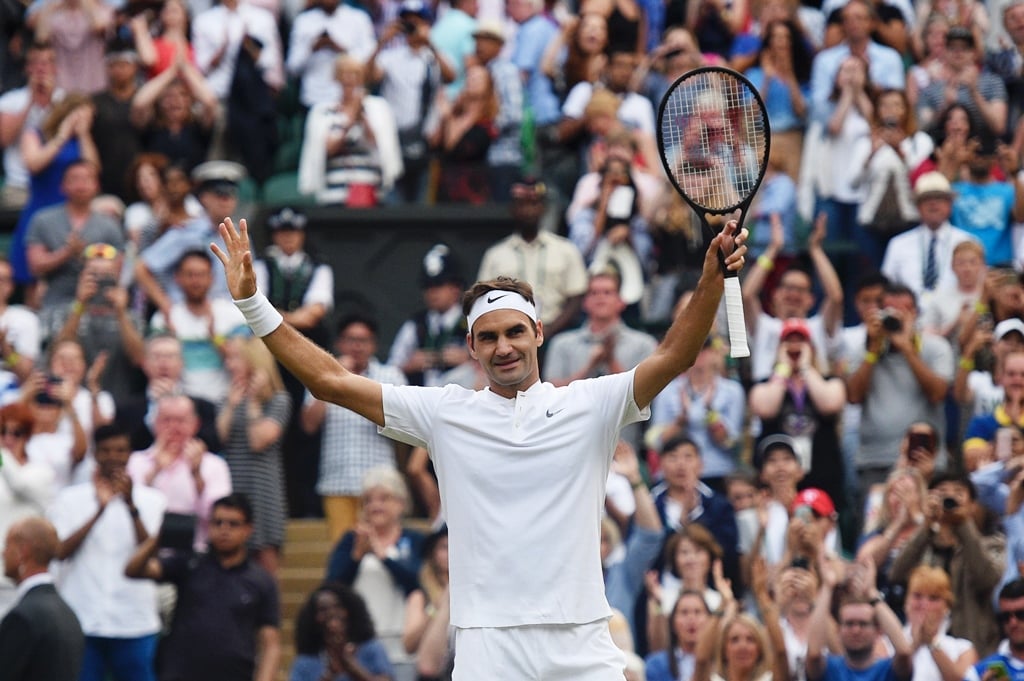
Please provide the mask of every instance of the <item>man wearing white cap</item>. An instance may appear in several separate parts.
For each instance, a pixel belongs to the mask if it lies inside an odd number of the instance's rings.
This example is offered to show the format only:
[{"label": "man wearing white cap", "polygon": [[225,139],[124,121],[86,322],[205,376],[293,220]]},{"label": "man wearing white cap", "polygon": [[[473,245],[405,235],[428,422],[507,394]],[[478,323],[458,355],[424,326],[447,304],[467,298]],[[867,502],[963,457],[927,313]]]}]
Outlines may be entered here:
[{"label": "man wearing white cap", "polygon": [[711,327],[725,285],[718,259],[723,251],[728,269],[742,269],[747,235],[732,222],[710,242],[699,284],[688,306],[676,319],[660,346],[632,371],[579,381],[561,388],[539,381],[538,351],[545,337],[529,284],[505,278],[475,284],[464,297],[470,352],[488,376],[489,387],[476,392],[453,385],[437,388],[386,386],[349,372],[288,325],[256,287],[246,224],[239,231],[227,220],[220,229],[227,251],[212,247],[225,266],[230,290],[253,330],[284,365],[306,384],[315,396],[355,411],[377,424],[384,435],[429,449],[438,475],[442,506],[449,526],[452,623],[456,628],[455,680],[554,678],[594,681],[622,680],[625,660],[610,638],[600,561],[600,522],[606,481],[618,433],[622,426],[647,418],[652,398],[693,362]]},{"label": "man wearing white cap", "polygon": [[920,225],[891,239],[887,247],[882,264],[882,272],[893,282],[902,284],[913,290],[923,304],[927,299],[927,295],[937,290],[956,286],[952,265],[952,251],[962,241],[977,240],[971,234],[951,225],[949,221],[952,212],[953,192],[948,180],[941,172],[929,172],[919,178],[914,190],[915,200],[921,219]]}]

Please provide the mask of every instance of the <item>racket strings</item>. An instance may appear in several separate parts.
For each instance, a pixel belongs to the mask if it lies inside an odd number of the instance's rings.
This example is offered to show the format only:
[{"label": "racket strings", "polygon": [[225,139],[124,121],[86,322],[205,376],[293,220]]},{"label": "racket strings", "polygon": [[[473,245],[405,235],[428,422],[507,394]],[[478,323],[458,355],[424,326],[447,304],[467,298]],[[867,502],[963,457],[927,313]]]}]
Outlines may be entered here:
[{"label": "racket strings", "polygon": [[749,86],[743,81],[725,71],[701,71],[682,78],[666,98],[661,119],[661,134],[668,170],[679,187],[694,203],[710,212],[727,212],[734,209],[752,195],[759,184],[766,153],[767,121],[762,105]]}]

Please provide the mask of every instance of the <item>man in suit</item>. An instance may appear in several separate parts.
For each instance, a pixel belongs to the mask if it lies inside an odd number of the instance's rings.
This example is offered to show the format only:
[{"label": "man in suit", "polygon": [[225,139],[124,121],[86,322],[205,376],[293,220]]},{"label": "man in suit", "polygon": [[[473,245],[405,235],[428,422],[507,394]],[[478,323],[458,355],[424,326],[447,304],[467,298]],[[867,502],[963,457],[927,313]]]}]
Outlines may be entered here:
[{"label": "man in suit", "polygon": [[55,590],[47,565],[56,557],[59,546],[58,536],[53,526],[43,518],[29,517],[15,524],[9,529],[3,554],[4,574],[18,585],[18,602],[0,624],[0,666],[7,681],[70,681],[77,678],[80,672],[84,647],[84,636],[77,617]]}]

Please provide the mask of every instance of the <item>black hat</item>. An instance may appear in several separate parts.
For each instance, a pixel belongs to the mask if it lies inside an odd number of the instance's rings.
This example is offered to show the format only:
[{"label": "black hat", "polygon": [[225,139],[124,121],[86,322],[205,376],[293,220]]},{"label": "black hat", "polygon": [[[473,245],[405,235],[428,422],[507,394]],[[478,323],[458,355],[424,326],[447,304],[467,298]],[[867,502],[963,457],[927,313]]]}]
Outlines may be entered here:
[{"label": "black hat", "polygon": [[971,47],[975,47],[976,43],[974,34],[969,28],[962,26],[952,26],[947,31],[944,44],[948,45],[956,41],[961,41],[966,43]]},{"label": "black hat", "polygon": [[267,226],[269,230],[273,232],[285,230],[304,230],[307,223],[307,218],[304,214],[289,207],[283,207],[270,215],[267,219]]},{"label": "black hat", "polygon": [[522,174],[512,184],[510,188],[510,194],[513,199],[524,199],[542,197],[546,196],[547,192],[547,187],[539,177],[531,174]]},{"label": "black hat", "polygon": [[752,463],[759,472],[763,467],[764,463],[770,453],[776,450],[783,450],[788,452],[793,458],[799,462],[799,456],[797,453],[797,445],[793,438],[788,435],[781,433],[766,436],[758,445],[753,457]]},{"label": "black hat", "polygon": [[458,262],[446,244],[435,244],[423,258],[420,278],[421,288],[427,288],[453,283],[463,286],[464,280]]}]

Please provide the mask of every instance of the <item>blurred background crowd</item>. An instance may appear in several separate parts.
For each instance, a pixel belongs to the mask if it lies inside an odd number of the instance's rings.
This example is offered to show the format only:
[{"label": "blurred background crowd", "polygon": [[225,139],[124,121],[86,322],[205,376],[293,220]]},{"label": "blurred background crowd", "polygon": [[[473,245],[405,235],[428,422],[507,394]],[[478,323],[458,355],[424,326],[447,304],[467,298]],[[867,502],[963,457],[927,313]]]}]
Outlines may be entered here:
[{"label": "blurred background crowd", "polygon": [[[0,541],[6,540],[0,614],[19,603],[47,564],[80,629],[62,634],[84,679],[445,679],[453,657],[447,623],[447,538],[430,453],[385,440],[362,418],[310,396],[250,334],[208,249],[221,220],[251,216],[259,286],[289,322],[357,372],[386,383],[487,385],[466,346],[461,294],[472,281],[506,274],[533,284],[545,333],[541,377],[557,385],[629,369],[650,352],[696,282],[705,253],[700,223],[663,177],[656,139],[657,107],[674,78],[703,65],[726,65],[743,72],[763,95],[772,125],[770,164],[748,221],[752,254],[742,280],[751,359],[731,359],[723,319],[692,366],[655,400],[650,421],[623,431],[608,485],[602,552],[614,635],[629,655],[629,679],[838,679],[875,666],[900,678],[993,681],[988,656],[1024,679],[1024,124],[1024,1],[1020,0],[451,0],[253,0],[189,1],[1,0],[0,69],[1,208],[18,215],[0,268]],[[353,215],[447,204],[502,207],[512,231],[476,257],[440,242],[419,255],[397,333],[381,335],[379,313],[338,295],[354,283],[316,241]],[[283,643],[279,576],[298,555],[285,541],[289,518],[324,518],[330,550]],[[17,607],[0,628],[0,668],[32,648],[12,635]]]}]

